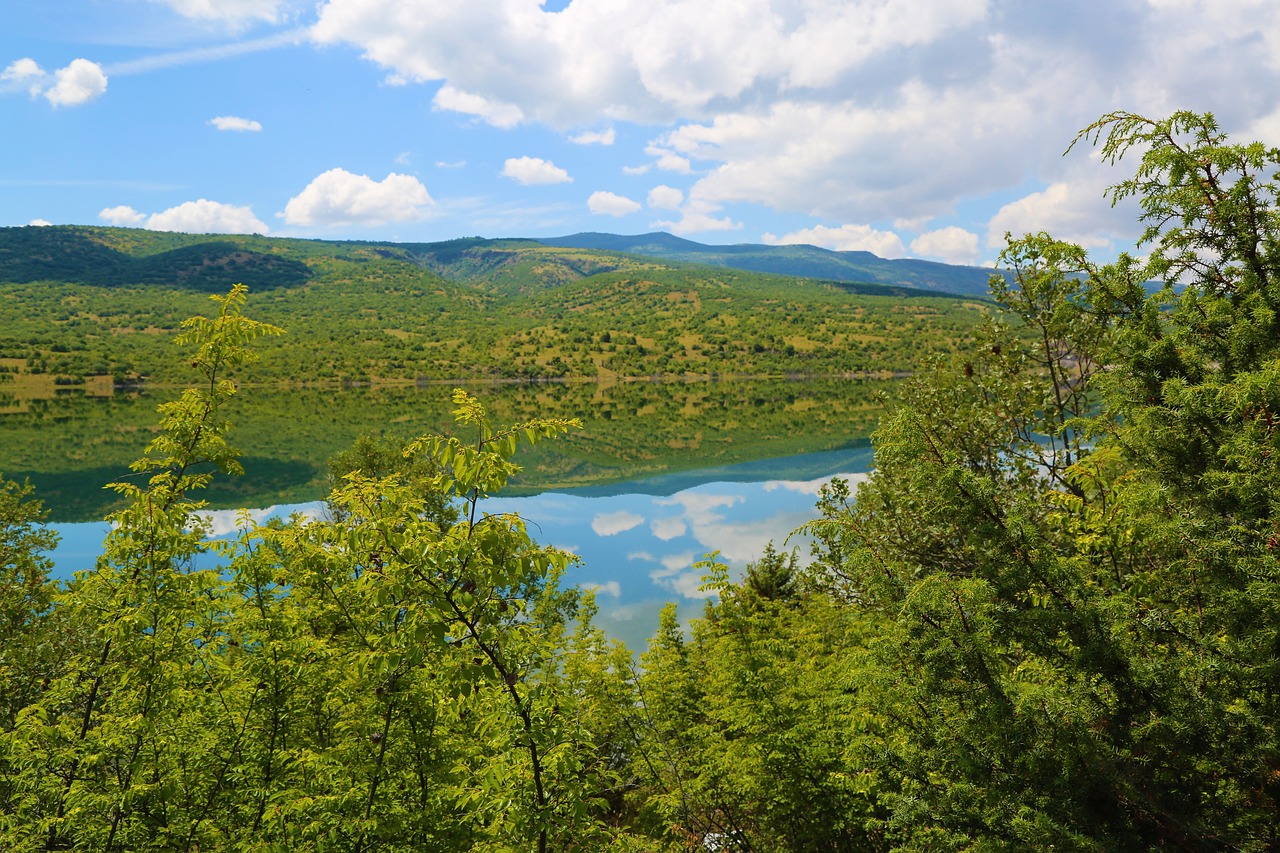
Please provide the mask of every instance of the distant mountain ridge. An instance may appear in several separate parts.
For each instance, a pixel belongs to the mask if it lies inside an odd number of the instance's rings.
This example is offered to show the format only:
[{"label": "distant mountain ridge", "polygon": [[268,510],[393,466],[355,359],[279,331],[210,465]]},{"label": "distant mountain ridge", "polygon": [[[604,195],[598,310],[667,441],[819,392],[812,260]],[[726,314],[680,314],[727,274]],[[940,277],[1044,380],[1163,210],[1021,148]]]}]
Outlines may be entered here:
[{"label": "distant mountain ridge", "polygon": [[452,282],[529,293],[618,269],[715,267],[833,283],[852,293],[910,296],[928,294],[986,297],[991,270],[910,259],[887,260],[865,251],[834,251],[810,245],[706,245],[660,231],[632,236],[593,232],[548,238],[463,238],[431,243],[406,243],[319,240],[238,235],[199,235],[94,226],[0,227],[0,281],[27,282],[42,280],[79,281],[100,286],[153,283],[206,292],[219,292],[239,281],[257,290],[303,286],[317,274],[307,265],[322,255],[345,259],[355,252],[426,268]]},{"label": "distant mountain ridge", "polygon": [[549,246],[629,253],[666,260],[727,267],[750,271],[838,281],[886,284],[970,296],[986,296],[990,276],[997,271],[987,268],[952,265],[915,259],[885,259],[864,251],[835,251],[807,244],[789,245],[741,244],[719,246],[703,244],[660,231],[631,236],[595,232],[584,232],[561,237],[532,239]]}]

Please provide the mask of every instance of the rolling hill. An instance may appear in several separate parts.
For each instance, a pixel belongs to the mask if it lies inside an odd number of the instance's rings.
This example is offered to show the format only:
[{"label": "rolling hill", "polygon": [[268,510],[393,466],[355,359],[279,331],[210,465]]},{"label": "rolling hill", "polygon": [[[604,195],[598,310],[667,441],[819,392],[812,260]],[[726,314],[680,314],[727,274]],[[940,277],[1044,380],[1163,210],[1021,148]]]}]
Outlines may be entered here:
[{"label": "rolling hill", "polygon": [[970,296],[986,295],[992,270],[987,268],[959,266],[914,259],[884,259],[866,251],[834,251],[810,245],[779,245],[745,244],[720,246],[706,245],[661,232],[630,236],[589,232],[554,238],[539,238],[539,242],[551,246],[621,252],[668,260],[727,267],[758,272],[840,281],[886,284]]},{"label": "rolling hill", "polygon": [[[843,280],[809,278],[818,257],[849,258],[809,247],[704,247],[663,234],[645,238],[705,263],[644,253],[644,239],[593,235],[599,246],[555,246],[529,239],[466,239],[432,243],[333,241],[234,235],[194,235],[106,227],[52,226],[0,229],[0,369],[68,388],[93,375],[125,382],[181,383],[184,374],[169,342],[184,317],[209,311],[207,293],[224,292],[235,281],[250,285],[252,316],[287,329],[288,335],[263,344],[264,360],[252,370],[256,381],[294,384],[447,381],[454,379],[559,380],[710,376],[824,376],[898,373],[918,369],[930,353],[954,349],[990,311],[990,303],[897,281],[854,282],[847,262]],[[714,260],[730,256],[775,268],[770,272],[743,269]]]}]

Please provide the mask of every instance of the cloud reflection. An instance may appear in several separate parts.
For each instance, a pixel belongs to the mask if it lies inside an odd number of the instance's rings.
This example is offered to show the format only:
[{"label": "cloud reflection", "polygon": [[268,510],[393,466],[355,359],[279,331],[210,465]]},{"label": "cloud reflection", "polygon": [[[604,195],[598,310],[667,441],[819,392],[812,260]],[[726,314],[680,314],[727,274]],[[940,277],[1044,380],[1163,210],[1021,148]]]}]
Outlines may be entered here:
[{"label": "cloud reflection", "polygon": [[591,526],[594,532],[603,537],[612,536],[632,529],[644,523],[644,518],[626,510],[608,513],[599,513],[592,519]]},{"label": "cloud reflection", "polygon": [[783,489],[801,494],[818,496],[822,487],[829,483],[836,478],[844,479],[853,486],[870,476],[866,473],[838,473],[832,475],[804,481],[776,480],[766,482],[761,485],[765,492],[772,492],[779,489]]}]

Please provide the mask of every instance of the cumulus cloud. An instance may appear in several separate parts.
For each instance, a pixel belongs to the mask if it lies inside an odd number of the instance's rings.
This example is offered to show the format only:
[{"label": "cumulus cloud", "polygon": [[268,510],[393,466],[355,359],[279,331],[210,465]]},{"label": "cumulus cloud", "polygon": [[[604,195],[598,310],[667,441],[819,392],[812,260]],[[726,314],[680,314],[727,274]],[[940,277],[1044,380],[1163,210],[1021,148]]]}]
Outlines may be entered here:
[{"label": "cumulus cloud", "polygon": [[510,158],[505,161],[502,175],[513,179],[523,185],[534,185],[573,182],[567,171],[544,159],[526,156],[516,158]]},{"label": "cumulus cloud", "polygon": [[445,84],[436,94],[433,99],[433,106],[438,109],[469,114],[499,128],[510,128],[519,124],[524,118],[523,112],[515,105],[493,100],[478,94],[464,91]]},{"label": "cumulus cloud", "polygon": [[210,124],[220,131],[251,132],[260,132],[262,128],[261,122],[234,116],[219,116],[210,120]]},{"label": "cumulus cloud", "polygon": [[914,239],[909,246],[915,255],[936,258],[948,263],[973,265],[979,258],[980,253],[978,235],[957,226],[948,226],[943,228],[927,232]]},{"label": "cumulus cloud", "polygon": [[289,200],[283,213],[284,220],[290,225],[323,227],[349,225],[369,226],[420,219],[434,202],[423,184],[413,176],[391,173],[381,181],[375,181],[366,175],[357,175],[340,168],[333,168],[316,177],[300,193]]},{"label": "cumulus cloud", "polygon": [[29,226],[38,227],[46,227],[51,226],[54,224],[47,220],[38,218],[31,220],[28,224]]},{"label": "cumulus cloud", "polygon": [[[1187,0],[1080,0],[1067,16],[1055,5],[995,0],[577,0],[555,11],[531,0],[487,0],[450,4],[427,0],[323,0],[311,37],[320,44],[349,44],[405,82],[439,85],[435,104],[502,127],[533,121],[562,131],[629,121],[670,128],[650,141],[652,168],[700,175],[688,194],[708,206],[686,218],[689,230],[713,225],[729,204],[751,204],[846,224],[949,218],[1027,185],[1056,198],[1078,156],[1058,157],[1076,130],[1118,106],[1157,116],[1184,105],[1214,106],[1231,132],[1265,122],[1280,109],[1280,6],[1267,0],[1212,4]],[[1045,197],[1004,213],[1025,220],[1050,203]],[[1109,226],[1086,231],[1098,240],[1112,237]],[[938,234],[921,244],[938,252],[944,238]],[[968,250],[953,241],[947,251]]]},{"label": "cumulus cloud", "polygon": [[1107,187],[1118,180],[1119,176],[1099,162],[1096,154],[1087,159],[1082,165],[1065,173],[1061,179],[1002,206],[988,222],[986,241],[988,247],[994,249],[1004,248],[1006,232],[1016,238],[1028,233],[1047,231],[1059,239],[1076,243],[1088,249],[1110,248],[1117,236],[1132,238],[1136,235],[1137,208],[1131,198],[1113,208],[1104,196]]},{"label": "cumulus cloud", "polygon": [[33,96],[42,96],[54,106],[78,106],[89,102],[105,93],[109,80],[99,64],[79,57],[64,67],[52,73],[45,72],[32,58],[22,58],[8,65],[0,75],[0,91],[26,91]]},{"label": "cumulus cloud", "polygon": [[633,529],[644,522],[644,517],[624,510],[611,513],[604,513],[598,514],[592,519],[591,527],[596,534],[603,537],[615,535]]},{"label": "cumulus cloud", "polygon": [[675,234],[686,234],[713,231],[735,230],[742,228],[741,224],[730,217],[715,215],[721,211],[720,206],[695,198],[690,198],[676,210],[681,218],[674,220],[658,220],[653,223],[653,227],[665,229]]},{"label": "cumulus cloud", "polygon": [[13,62],[0,73],[0,91],[11,91],[26,90],[33,96],[39,95],[43,88],[43,83],[47,76],[43,70],[33,59],[23,58]]},{"label": "cumulus cloud", "polygon": [[689,174],[693,170],[689,159],[673,151],[657,146],[650,145],[646,149],[646,153],[655,158],[654,164],[659,170],[682,174]]},{"label": "cumulus cloud", "polygon": [[600,132],[584,132],[570,137],[570,141],[576,144],[583,145],[597,144],[607,146],[613,145],[616,139],[616,135],[615,131],[612,127]]},{"label": "cumulus cloud", "polygon": [[190,201],[151,215],[147,218],[145,227],[151,230],[195,233],[266,234],[270,228],[255,216],[250,207],[225,204],[201,198],[195,201]]},{"label": "cumulus cloud", "polygon": [[78,106],[101,96],[107,89],[108,79],[98,64],[85,59],[75,59],[67,66],[55,72],[53,85],[43,92],[44,97],[55,106]]},{"label": "cumulus cloud", "polygon": [[151,230],[196,233],[229,233],[233,234],[268,233],[269,227],[255,216],[250,207],[225,204],[201,198],[195,201],[190,201],[150,215],[138,211],[126,204],[105,208],[98,213],[99,219],[111,225],[129,227],[140,226]]},{"label": "cumulus cloud", "polygon": [[895,232],[878,230],[868,225],[846,224],[839,227],[819,226],[799,230],[780,236],[767,233],[762,236],[763,242],[773,245],[808,244],[839,251],[867,251],[883,258],[898,258],[904,256],[906,252],[901,240]]},{"label": "cumulus cloud", "polygon": [[145,214],[141,213],[126,205],[104,208],[98,215],[101,220],[115,226],[134,226],[142,224],[146,218]]},{"label": "cumulus cloud", "polygon": [[518,106],[534,120],[556,124],[584,124],[608,114],[624,120],[662,121],[702,112],[714,103],[766,89],[808,89],[840,83],[848,73],[908,48],[922,47],[984,20],[989,0],[914,0],[892,3],[875,0],[795,4],[781,0],[705,0],[696,4],[674,0],[579,0],[554,13],[538,4],[485,0],[464,4],[443,4],[426,0],[327,0],[311,35],[320,43],[353,43],[371,60],[406,79],[421,82],[447,80],[450,85]]},{"label": "cumulus cloud", "polygon": [[595,214],[622,217],[636,212],[643,208],[641,204],[629,198],[606,191],[598,191],[591,194],[587,202],[589,210]]},{"label": "cumulus cloud", "polygon": [[684,195],[681,190],[665,185],[657,185],[650,190],[647,197],[648,206],[652,208],[675,210],[679,209],[684,201]]}]

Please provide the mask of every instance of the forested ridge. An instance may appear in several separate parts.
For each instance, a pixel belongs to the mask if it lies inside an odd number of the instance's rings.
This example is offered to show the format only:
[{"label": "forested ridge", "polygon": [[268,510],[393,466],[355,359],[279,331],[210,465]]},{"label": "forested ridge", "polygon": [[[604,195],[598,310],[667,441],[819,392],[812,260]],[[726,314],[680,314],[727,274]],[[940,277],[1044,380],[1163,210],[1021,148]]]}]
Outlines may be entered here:
[{"label": "forested ridge", "polygon": [[[1275,185],[1280,149],[1228,141],[1211,117],[1181,112],[1161,121],[1114,112],[1076,139],[1135,169],[1111,194],[1141,202],[1146,257],[1096,265],[1081,248],[1039,233],[1010,241],[992,290],[999,305],[959,348],[906,381],[875,434],[876,470],[855,490],[838,480],[825,489],[808,530],[817,541],[808,561],[779,543],[737,579],[711,555],[703,566],[716,597],[687,629],[671,606],[639,659],[594,628],[591,595],[558,583],[572,555],[537,545],[518,516],[484,516],[476,502],[512,477],[521,446],[555,440],[580,423],[536,417],[505,427],[470,393],[455,392],[453,434],[426,434],[399,449],[365,441],[335,459],[329,517],[252,527],[228,545],[203,540],[197,513],[207,480],[240,470],[225,415],[240,378],[264,367],[281,330],[260,320],[243,287],[215,297],[215,314],[187,319],[181,337],[198,384],[160,409],[161,431],[116,490],[125,498],[97,566],[63,587],[49,581],[39,498],[14,482],[0,488],[0,847],[15,850],[885,851],[890,850],[1268,850],[1280,845],[1280,492],[1280,206]],[[192,554],[218,549],[224,570],[190,570]]]},{"label": "forested ridge", "polygon": [[183,318],[202,310],[206,296],[242,282],[255,294],[255,316],[288,329],[289,334],[263,343],[264,359],[251,381],[276,384],[395,383],[470,379],[610,381],[621,378],[880,374],[916,370],[927,353],[947,351],[986,315],[987,302],[892,284],[822,280],[701,265],[604,250],[554,247],[528,240],[464,239],[432,244],[359,243],[242,236],[202,236],[105,227],[49,226],[0,229],[0,379],[16,374],[27,388],[74,387],[101,377],[115,385],[178,384],[186,380],[169,342]]}]

